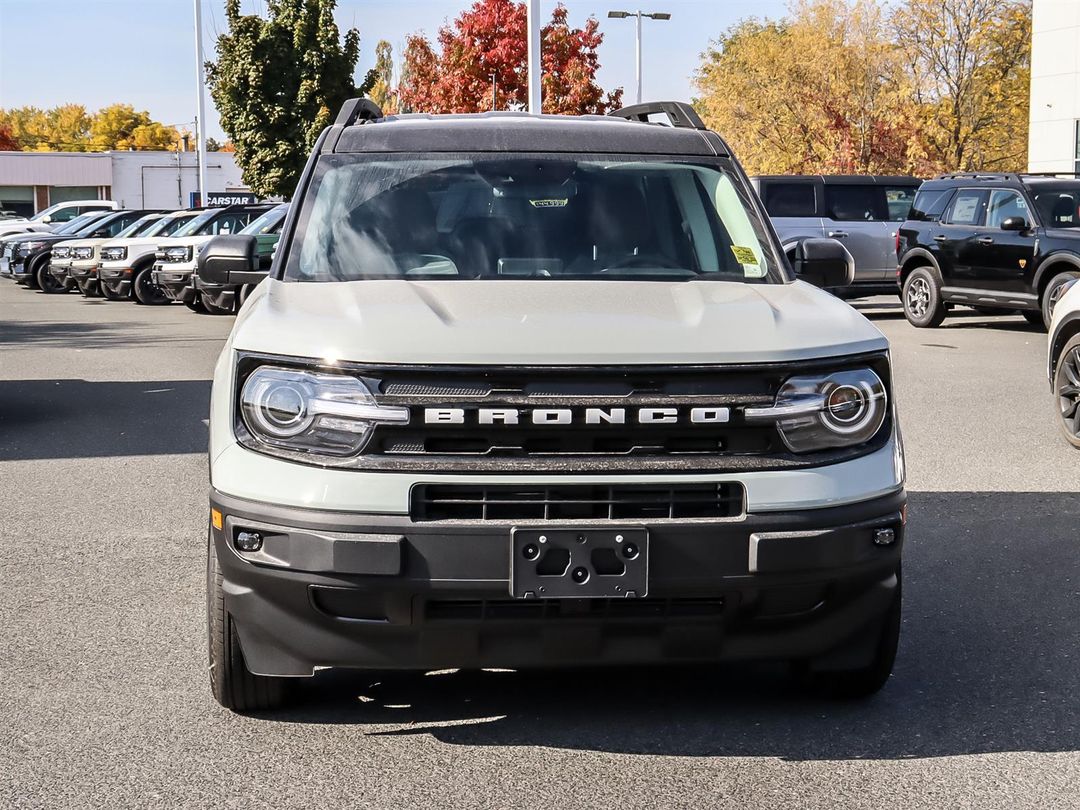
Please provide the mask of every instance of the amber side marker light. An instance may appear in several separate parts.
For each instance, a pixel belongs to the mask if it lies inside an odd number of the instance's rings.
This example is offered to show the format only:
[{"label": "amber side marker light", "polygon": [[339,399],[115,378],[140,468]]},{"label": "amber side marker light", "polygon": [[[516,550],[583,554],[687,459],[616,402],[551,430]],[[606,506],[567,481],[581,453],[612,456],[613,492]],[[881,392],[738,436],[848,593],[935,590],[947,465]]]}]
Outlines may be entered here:
[{"label": "amber side marker light", "polygon": [[221,512],[216,509],[211,509],[211,523],[215,529],[220,530],[223,528],[223,517]]}]

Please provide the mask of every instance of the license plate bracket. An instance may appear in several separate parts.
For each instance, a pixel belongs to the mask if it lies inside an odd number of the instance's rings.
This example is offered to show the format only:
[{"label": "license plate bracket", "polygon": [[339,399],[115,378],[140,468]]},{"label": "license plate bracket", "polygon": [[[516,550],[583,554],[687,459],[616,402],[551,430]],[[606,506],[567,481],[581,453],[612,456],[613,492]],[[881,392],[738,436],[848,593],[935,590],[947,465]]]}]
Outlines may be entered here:
[{"label": "license plate bracket", "polygon": [[517,527],[511,530],[511,562],[510,591],[513,598],[641,598],[648,594],[649,531],[642,527],[600,528],[527,528]]}]

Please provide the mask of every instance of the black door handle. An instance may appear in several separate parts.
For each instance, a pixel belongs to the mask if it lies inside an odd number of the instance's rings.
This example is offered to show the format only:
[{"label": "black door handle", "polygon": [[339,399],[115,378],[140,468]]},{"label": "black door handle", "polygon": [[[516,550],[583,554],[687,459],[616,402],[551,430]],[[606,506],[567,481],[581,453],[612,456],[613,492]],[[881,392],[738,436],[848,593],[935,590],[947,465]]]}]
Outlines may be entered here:
[{"label": "black door handle", "polygon": [[993,244],[993,237],[989,236],[982,236],[976,240],[978,243],[987,245],[989,244]]},{"label": "black door handle", "polygon": [[948,240],[947,236],[943,234],[938,234],[933,237],[934,241],[940,242],[944,242]]}]

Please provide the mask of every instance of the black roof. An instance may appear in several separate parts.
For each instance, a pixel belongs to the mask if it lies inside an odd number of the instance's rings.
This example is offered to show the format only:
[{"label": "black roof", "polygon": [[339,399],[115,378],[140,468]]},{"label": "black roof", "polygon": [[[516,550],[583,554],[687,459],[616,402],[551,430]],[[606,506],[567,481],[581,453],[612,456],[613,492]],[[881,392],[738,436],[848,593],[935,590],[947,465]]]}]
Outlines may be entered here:
[{"label": "black roof", "polygon": [[679,126],[667,126],[619,117],[589,115],[583,116],[537,115],[515,112],[489,112],[477,114],[435,115],[413,114],[389,116],[347,126],[337,125],[330,128],[322,148],[323,153],[386,152],[545,152],[679,155],[684,156],[729,156],[730,152],[722,139],[711,131]]},{"label": "black roof", "polygon": [[912,176],[888,175],[822,175],[758,175],[750,178],[757,181],[820,182],[827,185],[864,184],[868,183],[879,184],[920,184],[922,179]]},{"label": "black roof", "polygon": [[967,172],[965,173],[953,173],[940,175],[926,182],[926,189],[931,190],[938,188],[954,188],[958,186],[975,186],[983,184],[1016,188],[1022,186],[1041,186],[1068,185],[1074,188],[1080,181],[1080,177],[1069,172],[1053,173],[988,173]]}]

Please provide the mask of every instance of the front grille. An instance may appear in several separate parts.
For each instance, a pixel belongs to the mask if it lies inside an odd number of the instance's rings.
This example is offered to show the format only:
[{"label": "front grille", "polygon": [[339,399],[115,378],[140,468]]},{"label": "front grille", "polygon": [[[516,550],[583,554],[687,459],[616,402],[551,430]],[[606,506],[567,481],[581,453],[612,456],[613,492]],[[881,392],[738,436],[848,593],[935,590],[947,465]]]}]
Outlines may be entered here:
[{"label": "front grille", "polygon": [[725,482],[716,484],[657,485],[553,485],[549,486],[465,485],[419,484],[412,489],[410,513],[414,522],[455,520],[478,521],[630,520],[676,520],[730,518],[742,516],[744,509],[744,489],[739,482]]}]

